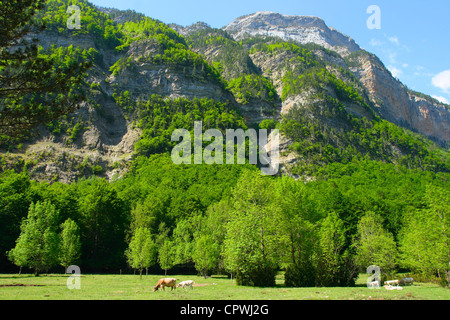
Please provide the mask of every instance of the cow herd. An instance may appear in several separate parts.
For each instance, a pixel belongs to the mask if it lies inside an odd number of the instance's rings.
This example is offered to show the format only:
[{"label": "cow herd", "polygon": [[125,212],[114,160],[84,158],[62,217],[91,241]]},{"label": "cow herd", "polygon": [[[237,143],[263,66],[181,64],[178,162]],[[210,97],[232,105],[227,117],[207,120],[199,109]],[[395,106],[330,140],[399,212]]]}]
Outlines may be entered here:
[{"label": "cow herd", "polygon": [[[176,278],[161,278],[158,282],[154,288],[154,292],[160,290],[158,289],[163,289],[165,292],[165,287],[170,287],[171,291],[177,287],[181,287],[185,289],[193,289],[194,280],[186,280],[176,284]],[[397,289],[399,290],[404,289],[398,285],[413,284],[414,279],[410,278],[404,278],[400,280],[394,280],[386,281],[384,282],[386,290],[392,290]],[[380,285],[378,281],[370,283],[370,286],[379,287]]]},{"label": "cow herd", "polygon": [[182,287],[186,290],[187,289],[192,289],[193,287],[194,281],[192,280],[186,280],[181,282],[176,285],[176,278],[163,278],[158,281],[158,282],[154,288],[154,292],[161,288],[165,291],[165,287],[171,287],[171,290],[175,289],[178,287]]},{"label": "cow herd", "polygon": [[[415,279],[411,278],[404,278],[400,280],[389,280],[384,282],[384,286],[386,290],[402,290],[404,289],[400,286],[409,285],[413,285]],[[377,281],[369,282],[368,285],[369,288],[380,288],[380,282],[378,279]]]}]

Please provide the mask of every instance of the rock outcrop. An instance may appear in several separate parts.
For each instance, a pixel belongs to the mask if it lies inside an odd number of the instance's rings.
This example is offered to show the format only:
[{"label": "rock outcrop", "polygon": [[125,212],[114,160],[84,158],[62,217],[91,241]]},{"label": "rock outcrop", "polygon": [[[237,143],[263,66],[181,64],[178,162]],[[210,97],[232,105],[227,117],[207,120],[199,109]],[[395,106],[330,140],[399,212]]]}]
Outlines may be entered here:
[{"label": "rock outcrop", "polygon": [[234,38],[239,40],[246,37],[259,35],[266,36],[278,37],[284,40],[293,40],[303,44],[310,43],[315,43],[332,50],[346,54],[359,50],[360,48],[353,39],[327,26],[323,20],[317,17],[307,16],[302,16],[284,15],[272,12],[263,11],[241,17],[236,19],[222,29],[233,35]]},{"label": "rock outcrop", "polygon": [[[97,47],[92,37],[86,34],[74,37],[47,32],[38,35],[39,42],[44,48],[73,45],[85,49],[98,48],[100,59],[88,73],[89,99],[81,104],[79,110],[67,118],[68,127],[79,126],[77,135],[74,130],[62,134],[45,126],[40,129],[40,138],[26,142],[20,152],[9,154],[11,164],[25,163],[32,175],[39,180],[58,180],[64,182],[72,182],[80,178],[96,174],[112,179],[126,172],[128,163],[132,157],[135,143],[141,138],[142,131],[136,124],[140,119],[132,119],[116,97],[125,92],[135,101],[146,101],[153,93],[168,98],[204,98],[228,101],[239,110],[248,124],[256,125],[264,119],[278,119],[293,109],[305,110],[305,117],[337,130],[350,130],[326,108],[326,99],[317,97],[317,92],[310,88],[300,88],[300,92],[281,100],[285,83],[283,79],[286,73],[294,67],[296,54],[288,50],[271,53],[256,50],[250,54],[247,47],[234,41],[253,36],[267,36],[296,41],[301,44],[314,43],[318,46],[309,46],[321,66],[336,76],[350,82],[364,99],[367,107],[346,101],[345,106],[347,112],[358,117],[372,119],[375,114],[391,122],[427,136],[443,145],[450,144],[450,107],[428,96],[410,90],[394,77],[377,57],[361,49],[354,40],[327,26],[323,20],[316,17],[283,15],[271,12],[259,12],[236,19],[223,28],[229,35],[220,30],[219,41],[206,42],[198,47],[189,49],[204,57],[211,65],[228,65],[234,68],[222,69],[222,78],[228,81],[243,75],[256,75],[270,80],[277,94],[274,100],[269,101],[254,97],[247,103],[240,102],[220,79],[209,77],[202,68],[191,64],[170,64],[154,58],[164,53],[165,48],[152,39],[140,39],[132,42],[122,51]],[[291,140],[281,136],[280,145],[282,166],[286,169],[301,160],[290,148]],[[207,24],[199,22],[191,26],[170,25],[185,37],[210,28]],[[336,92],[327,89],[326,95],[336,99]],[[124,62],[116,71],[113,66],[119,62]],[[316,108],[315,113],[309,112],[312,107]]]},{"label": "rock outcrop", "polygon": [[359,79],[366,89],[378,112],[382,118],[401,126],[405,127],[422,134],[438,142],[445,143],[450,143],[450,111],[449,107],[430,97],[422,94],[411,91],[398,80],[393,77],[391,73],[376,56],[366,52],[362,52],[355,57],[349,59],[351,65],[349,68]]},{"label": "rock outcrop", "polygon": [[[376,56],[361,49],[355,41],[332,28],[328,27],[322,19],[316,17],[284,15],[272,12],[256,12],[256,13],[240,17],[234,20],[222,29],[229,33],[237,40],[253,36],[266,36],[277,37],[283,40],[292,40],[303,44],[314,43],[340,54],[341,58],[335,55],[330,55],[322,51],[317,52],[325,61],[350,70],[360,81],[364,87],[378,114],[386,120],[424,135],[444,145],[450,143],[450,107],[428,96],[411,91],[397,79],[393,77],[391,73]],[[269,63],[266,61],[256,61],[259,66]],[[277,84],[275,78],[274,83],[280,93],[281,89]]]}]

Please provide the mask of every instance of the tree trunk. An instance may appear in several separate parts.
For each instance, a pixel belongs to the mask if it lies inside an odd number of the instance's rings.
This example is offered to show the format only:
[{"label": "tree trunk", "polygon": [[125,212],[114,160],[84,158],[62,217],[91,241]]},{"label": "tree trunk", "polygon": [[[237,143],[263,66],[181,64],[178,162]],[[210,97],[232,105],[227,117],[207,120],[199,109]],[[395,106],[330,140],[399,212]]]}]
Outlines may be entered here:
[{"label": "tree trunk", "polygon": [[291,258],[294,265],[296,264],[295,254],[295,250],[293,237],[291,233],[290,237],[291,247]]}]

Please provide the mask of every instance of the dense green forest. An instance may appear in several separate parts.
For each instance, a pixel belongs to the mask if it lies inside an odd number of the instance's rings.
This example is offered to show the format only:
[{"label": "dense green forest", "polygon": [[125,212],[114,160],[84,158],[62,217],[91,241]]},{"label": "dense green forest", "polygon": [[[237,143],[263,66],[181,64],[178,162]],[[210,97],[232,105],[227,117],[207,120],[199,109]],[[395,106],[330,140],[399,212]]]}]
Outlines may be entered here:
[{"label": "dense green forest", "polygon": [[[29,179],[26,173],[3,172],[0,182],[1,202],[1,248],[17,265],[32,267],[41,272],[52,270],[61,262],[57,257],[46,264],[47,241],[57,241],[58,237],[40,237],[48,232],[62,236],[63,223],[70,219],[78,226],[81,249],[79,259],[70,261],[78,264],[86,271],[116,272],[127,268],[126,252],[128,245],[142,228],[146,230],[157,249],[146,267],[156,265],[163,269],[170,269],[175,266],[193,266],[204,275],[213,272],[233,272],[242,283],[258,285],[273,283],[275,271],[286,267],[288,283],[301,286],[316,285],[352,285],[359,271],[364,271],[367,263],[379,265],[385,274],[391,274],[401,268],[433,277],[439,272],[443,278],[448,262],[447,229],[449,186],[449,175],[367,160],[354,161],[344,165],[336,163],[322,168],[318,180],[305,184],[288,177],[279,178],[263,177],[255,167],[248,165],[173,165],[169,154],[146,157],[138,157],[126,178],[110,183],[100,178],[93,178],[70,184],[37,182]],[[43,251],[32,249],[28,256],[20,244],[22,239],[29,240],[38,237]],[[52,212],[52,220],[35,226],[36,230],[26,232],[36,220],[47,217]],[[2,269],[11,270],[6,256],[2,256]],[[370,219],[369,231],[362,230],[364,219]],[[167,250],[171,252],[167,261],[161,261],[162,257]],[[33,208],[43,206],[38,217]],[[428,259],[420,259],[425,253]]]},{"label": "dense green forest", "polygon": [[[88,50],[73,46],[38,48],[39,56],[63,68],[86,61],[92,67],[87,73],[106,67],[114,78],[144,62],[174,70],[186,70],[192,77],[217,84],[233,97],[233,101],[183,97],[171,98],[155,94],[139,100],[126,90],[113,86],[111,98],[120,108],[127,120],[143,132],[136,144],[126,175],[107,180],[101,167],[93,167],[91,176],[69,184],[34,180],[25,165],[15,170],[7,168],[6,156],[0,158],[0,272],[32,271],[36,273],[61,272],[71,264],[80,265],[82,272],[130,272],[149,268],[155,272],[170,272],[176,268],[207,275],[214,273],[232,274],[240,285],[272,286],[278,271],[285,270],[285,283],[289,286],[353,286],[360,272],[365,272],[370,265],[379,265],[384,278],[399,272],[408,272],[422,279],[448,285],[450,254],[450,158],[447,150],[424,137],[379,118],[356,79],[342,68],[330,67],[312,51],[318,48],[270,38],[258,38],[237,42],[223,31],[209,28],[184,37],[158,20],[127,12],[121,22],[121,12],[113,11],[109,16],[85,1],[51,0],[35,19],[47,23],[47,32],[78,38],[87,36],[95,38],[95,47]],[[175,129],[184,128],[192,132],[194,121],[203,121],[203,129],[275,128],[292,141],[288,149],[300,159],[291,169],[290,175],[262,176],[257,165],[174,165],[169,154],[175,144],[170,137]],[[313,92],[307,108],[293,108],[278,118],[266,119],[256,124],[247,122],[239,106],[263,101],[272,105],[304,93],[309,88]],[[44,124],[53,135],[67,135],[66,145],[71,145],[88,125],[72,113]],[[97,84],[87,76],[77,88],[98,113],[102,113],[101,99],[106,99],[105,83]],[[283,76],[276,85],[269,73],[256,67],[250,57],[255,55],[270,57],[281,55],[284,60],[276,68]],[[65,24],[69,16],[66,11],[70,4],[79,5],[83,11],[80,30],[68,31]],[[124,54],[135,41],[150,41],[155,49],[148,56],[131,57]],[[359,117],[347,111],[350,104],[369,116]],[[214,57],[205,57],[207,48],[220,48]],[[107,66],[105,55],[123,55]],[[282,86],[281,95],[277,93],[278,84]]]}]

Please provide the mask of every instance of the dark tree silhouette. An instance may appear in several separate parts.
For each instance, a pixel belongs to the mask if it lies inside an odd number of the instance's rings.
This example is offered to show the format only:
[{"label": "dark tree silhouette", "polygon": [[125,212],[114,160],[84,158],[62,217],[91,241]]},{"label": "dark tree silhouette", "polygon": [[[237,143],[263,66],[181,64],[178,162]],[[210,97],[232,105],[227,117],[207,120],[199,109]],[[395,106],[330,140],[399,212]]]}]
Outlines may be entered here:
[{"label": "dark tree silhouette", "polygon": [[33,127],[56,119],[65,114],[72,113],[83,98],[83,92],[79,89],[86,70],[91,66],[89,62],[78,62],[74,61],[67,65],[58,64],[55,59],[38,53],[36,35],[45,29],[45,25],[35,22],[33,17],[37,11],[44,9],[45,1],[39,0],[9,0],[0,2],[0,145],[13,139],[22,137],[30,131]]}]

